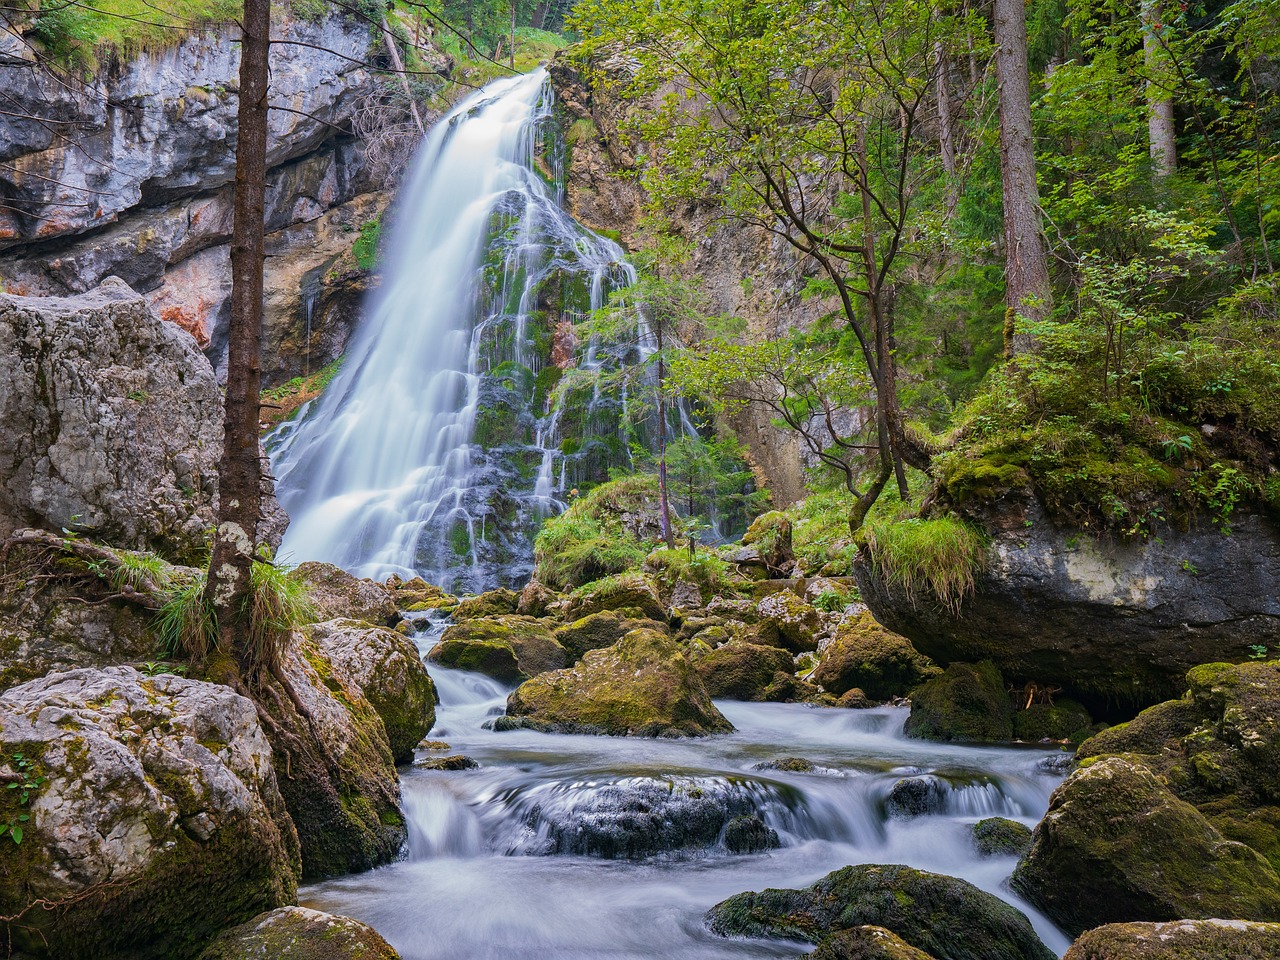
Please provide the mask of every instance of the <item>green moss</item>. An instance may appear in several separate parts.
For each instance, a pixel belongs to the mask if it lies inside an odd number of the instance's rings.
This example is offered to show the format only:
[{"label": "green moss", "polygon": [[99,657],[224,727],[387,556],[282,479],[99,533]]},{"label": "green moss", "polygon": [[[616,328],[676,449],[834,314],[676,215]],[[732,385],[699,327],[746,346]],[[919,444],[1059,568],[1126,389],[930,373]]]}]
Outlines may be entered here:
[{"label": "green moss", "polygon": [[1053,703],[1033,703],[1024,709],[1016,710],[1014,717],[1014,735],[1016,739],[1027,741],[1084,739],[1088,734],[1093,721],[1087,709],[1077,702],[1066,698],[1060,698]]},{"label": "green moss", "polygon": [[1019,822],[1000,817],[995,817],[981,820],[972,827],[972,834],[975,846],[981,856],[1021,856],[1031,844],[1032,830]]},{"label": "green moss", "polygon": [[657,502],[656,477],[634,476],[603,484],[571,504],[565,512],[547,521],[535,542],[535,577],[555,589],[568,589],[610,575],[641,567],[656,541],[640,539],[633,527],[623,523],[626,517],[652,513]]},{"label": "green moss", "polygon": [[904,695],[924,681],[938,675],[941,671],[930,659],[918,653],[907,639],[884,628],[867,611],[843,620],[830,644],[824,650],[819,663],[811,676],[814,681],[830,692],[840,695],[854,688],[862,689],[870,699],[883,700]]},{"label": "green moss", "polygon": [[927,682],[911,694],[911,712],[904,729],[908,736],[929,740],[952,741],[1008,741],[1013,737],[1013,709],[998,669],[990,661],[975,665],[959,663],[948,666],[941,676]]}]

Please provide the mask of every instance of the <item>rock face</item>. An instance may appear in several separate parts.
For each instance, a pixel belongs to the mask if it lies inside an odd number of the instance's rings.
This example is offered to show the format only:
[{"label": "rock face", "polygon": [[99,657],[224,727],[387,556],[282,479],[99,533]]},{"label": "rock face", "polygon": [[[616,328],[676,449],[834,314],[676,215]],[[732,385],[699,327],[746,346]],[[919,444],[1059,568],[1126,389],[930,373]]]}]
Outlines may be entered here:
[{"label": "rock face", "polygon": [[414,749],[435,723],[436,689],[414,644],[393,630],[374,627],[358,620],[333,620],[309,626],[307,634],[343,680],[354,685],[381,717],[393,758],[398,764],[412,761]]},{"label": "rock face", "polygon": [[0,295],[0,430],[6,438],[0,449],[0,537],[19,527],[68,528],[121,547],[152,550],[174,559],[191,558],[204,548],[205,531],[213,524],[217,462],[221,449],[221,399],[211,368],[185,333],[153,316],[145,301],[114,278],[92,293],[66,299],[37,299]]},{"label": "rock face", "polygon": [[845,866],[802,890],[769,889],[759,893],[742,893],[718,904],[706,914],[711,931],[723,936],[776,938],[816,943],[840,931],[870,925],[885,927],[917,950],[951,960],[1051,960],[1055,955],[1040,942],[1026,917],[1008,904],[962,880],[897,865]]},{"label": "rock face", "polygon": [[883,581],[869,564],[855,563],[855,573],[864,599],[880,623],[909,638],[918,650],[944,665],[959,660],[993,660],[1009,681],[1058,685],[1074,696],[1100,695],[1147,705],[1180,693],[1182,677],[1193,665],[1228,658],[1245,659],[1250,644],[1280,647],[1280,598],[1273,585],[1280,581],[1280,529],[1266,517],[1236,512],[1227,537],[1207,521],[1187,532],[1167,528],[1143,542],[1102,542],[1078,531],[1058,530],[1037,502],[1008,499],[971,519],[989,537],[988,565],[956,617],[927,603],[918,605]]},{"label": "rock face", "polygon": [[1204,920],[1184,920],[1162,923],[1133,923],[1111,924],[1091,930],[1079,937],[1062,960],[1219,960],[1270,960],[1280,955],[1280,924],[1208,919]]},{"label": "rock face", "polygon": [[255,960],[268,957],[274,960],[399,960],[399,954],[372,928],[358,921],[297,906],[288,906],[267,912],[222,934],[200,956],[200,960]]},{"label": "rock face", "polygon": [[699,678],[679,646],[655,630],[634,630],[611,647],[588,652],[575,667],[543,674],[521,685],[510,695],[507,705],[508,721],[517,720],[518,724],[551,731],[641,736],[695,736],[732,731],[733,727],[713,705]]},{"label": "rock face", "polygon": [[1144,764],[1122,757],[1109,757],[1077,771],[1053,793],[1048,811],[1034,832],[1031,848],[1014,873],[1012,886],[1072,934],[1113,921],[1219,917],[1258,920],[1280,919],[1280,879],[1264,858],[1245,844],[1228,840],[1197,809],[1176,797]]},{"label": "rock face", "polygon": [[822,651],[822,658],[811,678],[828,691],[838,696],[854,688],[862,689],[867,696],[876,700],[886,700],[896,696],[904,696],[914,687],[940,673],[930,660],[917,652],[906,639],[885,629],[867,612],[844,618],[834,638]]},{"label": "rock face", "polygon": [[[7,851],[0,877],[0,916],[22,915],[5,930],[23,955],[69,960],[194,957],[215,932],[294,899],[299,873],[298,842],[278,790],[270,750],[252,703],[225,687],[167,675],[148,678],[128,667],[66,671],[13,688],[0,696],[0,777],[15,782],[14,754],[23,753],[44,780],[31,794],[23,843]],[[6,823],[20,814],[15,791],[4,791],[0,816]],[[30,906],[40,898],[64,905],[52,911]]]}]

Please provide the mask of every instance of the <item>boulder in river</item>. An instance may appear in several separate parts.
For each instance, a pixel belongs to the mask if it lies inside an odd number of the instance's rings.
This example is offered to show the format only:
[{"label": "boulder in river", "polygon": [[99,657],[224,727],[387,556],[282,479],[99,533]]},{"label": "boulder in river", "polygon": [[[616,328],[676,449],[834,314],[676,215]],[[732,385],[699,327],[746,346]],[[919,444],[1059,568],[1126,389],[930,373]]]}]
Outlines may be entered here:
[{"label": "boulder in river", "polygon": [[1063,960],[1274,960],[1280,956],[1280,924],[1216,919],[1182,920],[1159,923],[1121,923],[1104,925],[1082,934],[1065,954]]},{"label": "boulder in river", "polygon": [[1013,738],[1013,708],[998,670],[989,661],[978,664],[955,663],[949,666],[942,675],[929,681],[914,691],[911,698],[911,711],[904,728],[908,736],[937,741],[1006,741]]},{"label": "boulder in river", "polygon": [[200,955],[199,960],[399,960],[399,954],[372,928],[356,920],[297,906],[287,906],[264,913],[243,924],[223,933]]},{"label": "boulder in river", "polygon": [[828,691],[838,696],[854,688],[860,688],[871,699],[884,700],[905,695],[913,688],[941,672],[927,657],[917,652],[907,639],[884,628],[866,611],[843,618],[832,641],[823,649],[820,661],[812,676],[813,680]]},{"label": "boulder in river", "polygon": [[810,960],[935,960],[928,954],[912,946],[892,932],[882,927],[870,925],[865,925],[840,931],[822,941],[814,952],[808,955]]},{"label": "boulder in river", "polygon": [[975,848],[982,857],[1002,856],[1020,856],[1025,854],[1032,841],[1032,830],[1022,823],[1002,817],[992,817],[981,820],[972,827],[972,835]]},{"label": "boulder in river", "polygon": [[698,657],[695,662],[695,668],[711,697],[751,701],[766,700],[765,692],[778,673],[792,674],[794,670],[792,655],[784,649],[736,641],[731,641]]},{"label": "boulder in river", "polygon": [[816,943],[841,930],[868,925],[883,926],[920,951],[950,960],[1054,960],[1054,954],[1039,940],[1026,917],[1010,905],[962,880],[898,865],[863,865],[843,867],[801,890],[777,889],[739,894],[714,906],[706,915],[711,930],[721,936],[774,938]]},{"label": "boulder in river", "polygon": [[252,702],[226,687],[169,675],[147,677],[126,666],[59,672],[0,693],[0,781],[27,786],[0,794],[0,822],[22,828],[21,845],[6,837],[0,879],[0,915],[11,919],[0,928],[22,955],[63,960],[167,960],[194,956],[217,931],[294,900],[300,871],[298,841],[278,788],[271,750]]},{"label": "boulder in river", "polygon": [[717,711],[695,670],[678,644],[656,630],[634,630],[611,647],[588,652],[575,667],[543,674],[521,685],[508,697],[507,718],[519,720],[521,725],[555,731],[641,736],[695,736],[732,731],[732,725]]},{"label": "boulder in river", "polygon": [[440,641],[428,654],[428,659],[443,666],[483,673],[505,683],[518,683],[547,671],[563,668],[571,662],[571,657],[557,641],[546,623],[531,617],[505,615],[470,619],[452,625],[446,629]]}]

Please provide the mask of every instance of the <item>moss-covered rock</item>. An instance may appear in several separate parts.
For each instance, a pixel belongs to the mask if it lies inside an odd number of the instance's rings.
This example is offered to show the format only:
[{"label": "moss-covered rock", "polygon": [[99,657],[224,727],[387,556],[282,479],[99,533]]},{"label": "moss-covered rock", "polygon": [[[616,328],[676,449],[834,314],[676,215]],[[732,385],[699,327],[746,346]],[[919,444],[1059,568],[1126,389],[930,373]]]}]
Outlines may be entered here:
[{"label": "moss-covered rock", "polygon": [[883,926],[917,949],[951,960],[1053,960],[1054,954],[1039,941],[1026,917],[1008,904],[962,880],[898,865],[864,865],[843,867],[802,890],[773,889],[736,895],[714,906],[705,917],[712,931],[723,936],[776,938],[816,943],[839,931],[867,925]]},{"label": "moss-covered rock", "polygon": [[1022,856],[1030,846],[1032,837],[1032,830],[1022,823],[1001,817],[992,817],[980,821],[973,826],[972,835],[975,848],[982,857],[1002,856]]},{"label": "moss-covered rock", "polygon": [[1133,758],[1109,757],[1078,770],[1053,793],[1047,813],[1034,832],[1032,847],[1014,872],[1013,886],[1069,932],[1076,933],[1108,922],[1215,917],[1263,920],[1280,919],[1280,879],[1264,858],[1246,845],[1226,839],[1197,809],[1177,798],[1147,767]]},{"label": "moss-covered rock", "polygon": [[1032,742],[1047,740],[1080,740],[1087,736],[1093,723],[1092,717],[1082,704],[1067,698],[1060,698],[1052,703],[1033,703],[1024,709],[1015,710],[1013,731],[1015,739]]},{"label": "moss-covered rock", "polygon": [[882,927],[867,925],[840,931],[820,943],[816,951],[808,956],[813,960],[935,960],[932,956],[912,946],[890,931]]},{"label": "moss-covered rock", "polygon": [[822,652],[821,660],[811,676],[813,680],[827,690],[838,696],[856,687],[862,689],[870,698],[882,700],[906,695],[911,689],[941,673],[940,669],[930,660],[917,652],[907,639],[885,629],[867,612],[844,618],[840,624],[835,636]]},{"label": "moss-covered rock", "polygon": [[443,634],[441,640],[428,654],[428,660],[453,668],[483,673],[505,683],[519,683],[544,672],[565,667],[573,659],[556,640],[546,623],[530,617],[508,615],[467,620],[450,626]]},{"label": "moss-covered rock", "polygon": [[795,559],[792,540],[792,521],[786,514],[780,511],[772,511],[755,518],[742,538],[742,544],[755,547],[761,561],[774,574],[788,573]]},{"label": "moss-covered rock", "polygon": [[666,636],[654,630],[634,630],[608,649],[589,651],[575,667],[543,674],[521,685],[508,697],[507,714],[529,726],[555,731],[641,736],[675,735],[694,736],[733,731],[732,725],[720,714],[681,648]]},{"label": "moss-covered rock", "polygon": [[[177,960],[194,957],[217,931],[295,899],[300,870],[297,836],[282,801],[268,743],[252,702],[223,686],[167,675],[149,678],[128,667],[72,670],[20,685],[0,695],[0,783],[34,783],[25,806],[18,790],[0,790],[0,823],[19,825],[25,833],[19,846],[6,834],[0,861],[0,917],[17,918],[11,925],[0,920],[0,939],[23,956],[68,960]],[[18,753],[29,766],[18,767]]]},{"label": "moss-covered rock", "polygon": [[817,686],[799,678],[794,673],[787,671],[776,671],[772,680],[761,692],[760,699],[766,702],[791,703],[808,703],[824,706],[835,706],[837,699]]},{"label": "moss-covered rock", "polygon": [[1205,919],[1201,920],[1179,920],[1161,923],[1122,923],[1105,925],[1082,934],[1069,949],[1062,960],[1274,960],[1280,956],[1280,924],[1247,922],[1235,920]]},{"label": "moss-covered rock", "polygon": [[418,769],[444,771],[459,771],[475,769],[479,768],[479,763],[473,759],[464,755],[448,755],[450,756],[425,758],[414,762],[414,767]]},{"label": "moss-covered rock", "polygon": [[758,603],[757,610],[761,623],[769,625],[777,632],[778,644],[796,653],[817,650],[823,625],[821,612],[789,590],[781,590],[765,597]]},{"label": "moss-covered rock", "polygon": [[775,849],[780,846],[780,840],[776,831],[768,827],[760,817],[755,815],[741,815],[733,818],[725,825],[722,836],[722,842],[729,852],[740,854],[754,853],[766,850]]},{"label": "moss-covered rock", "polygon": [[307,635],[329,659],[336,671],[356,686],[381,717],[393,757],[398,764],[412,759],[415,746],[429,732],[435,721],[436,690],[416,646],[397,632],[354,620],[333,620],[309,626]]},{"label": "moss-covered rock", "polygon": [[927,682],[912,693],[910,714],[904,728],[908,736],[929,740],[950,741],[1006,741],[1013,738],[1013,709],[998,670],[988,661],[976,665],[960,663],[950,665],[941,676]]},{"label": "moss-covered rock", "polygon": [[474,596],[461,599],[451,615],[456,622],[479,618],[497,617],[516,613],[520,602],[520,594],[510,589],[500,588]]},{"label": "moss-covered rock", "polygon": [[387,588],[392,591],[394,602],[398,609],[413,611],[420,611],[430,609],[447,609],[455,607],[459,601],[440,587],[426,582],[420,577],[414,577],[406,581],[394,575],[386,581]]},{"label": "moss-covered rock", "polygon": [[391,590],[385,585],[371,580],[358,578],[333,565],[309,560],[288,573],[289,578],[303,583],[317,620],[347,619],[364,621],[379,626],[390,626],[396,618],[396,604]]},{"label": "moss-covered rock", "polygon": [[668,629],[665,622],[630,617],[625,613],[614,610],[608,610],[588,615],[554,630],[554,637],[568,653],[572,660],[580,659],[587,651],[611,646],[633,629],[653,629],[666,633]]},{"label": "moss-covered rock", "polygon": [[199,960],[399,960],[399,954],[372,928],[358,921],[297,906],[287,906],[263,914],[220,935],[200,956]]},{"label": "moss-covered rock", "polygon": [[627,611],[635,616],[665,622],[667,614],[654,583],[646,577],[632,572],[600,579],[576,590],[569,596],[565,612],[565,621],[574,621],[602,611]]},{"label": "moss-covered rock", "polygon": [[786,650],[743,642],[732,641],[697,658],[695,668],[709,694],[715,698],[755,701],[766,700],[764,691],[773,681],[777,673],[791,674],[794,669],[791,654]]}]

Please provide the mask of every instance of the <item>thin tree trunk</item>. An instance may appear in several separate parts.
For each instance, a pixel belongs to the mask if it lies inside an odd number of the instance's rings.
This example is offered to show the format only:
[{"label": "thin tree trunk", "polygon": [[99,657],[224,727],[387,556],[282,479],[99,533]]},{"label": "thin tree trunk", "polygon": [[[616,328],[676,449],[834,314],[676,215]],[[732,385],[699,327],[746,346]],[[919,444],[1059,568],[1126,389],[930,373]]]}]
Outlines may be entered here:
[{"label": "thin tree trunk", "polygon": [[1036,177],[1034,145],[1030,104],[1030,89],[1024,0],[994,0],[994,28],[999,105],[1004,227],[1006,251],[1006,351],[1011,355],[1032,352],[1037,348],[1034,335],[1016,330],[1017,318],[1036,322],[1048,317],[1052,304],[1043,228]]},{"label": "thin tree trunk", "polygon": [[409,84],[404,65],[397,44],[384,14],[381,19],[381,28],[385,45],[392,62],[408,104],[413,119],[420,135],[425,136],[425,129]]},{"label": "thin tree trunk", "polygon": [[950,61],[945,52],[941,43],[937,43],[934,48],[937,76],[935,87],[936,93],[939,130],[938,137],[942,165],[947,178],[945,195],[946,217],[949,221],[954,215],[958,200],[956,192],[957,186],[957,169],[954,139],[954,123],[950,95]]},{"label": "thin tree trunk", "polygon": [[517,4],[516,0],[511,0],[510,7],[510,65],[513,70],[515,66],[516,33],[517,25]]},{"label": "thin tree trunk", "polygon": [[659,489],[662,527],[662,534],[668,549],[675,549],[674,533],[671,521],[668,492],[666,452],[667,448],[667,425],[666,408],[664,392],[665,374],[662,321],[658,321],[655,329],[658,345],[658,405]]},{"label": "thin tree trunk", "polygon": [[245,0],[241,50],[238,126],[231,251],[232,283],[224,421],[224,444],[219,469],[219,508],[205,596],[218,620],[220,653],[233,657],[241,666],[252,667],[255,651],[242,648],[249,631],[252,562],[257,541],[262,477],[259,449],[260,342],[263,313],[264,226],[270,33],[270,0]]},{"label": "thin tree trunk", "polygon": [[1168,55],[1156,35],[1156,31],[1162,30],[1162,10],[1160,0],[1141,0],[1141,10],[1144,56],[1147,72],[1146,91],[1148,110],[1149,149],[1155,175],[1162,178],[1175,173],[1177,166],[1177,150],[1173,100],[1169,92],[1172,85],[1172,77],[1167,62]]}]

